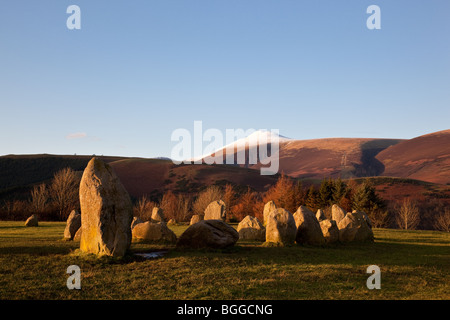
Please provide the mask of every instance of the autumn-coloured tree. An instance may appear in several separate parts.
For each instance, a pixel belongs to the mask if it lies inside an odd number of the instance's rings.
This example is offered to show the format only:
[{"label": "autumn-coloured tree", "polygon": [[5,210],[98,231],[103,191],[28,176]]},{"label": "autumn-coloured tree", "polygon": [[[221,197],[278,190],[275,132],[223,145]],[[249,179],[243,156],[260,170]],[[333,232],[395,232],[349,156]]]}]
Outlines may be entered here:
[{"label": "autumn-coloured tree", "polygon": [[164,215],[166,219],[170,216],[174,215],[177,209],[177,196],[170,190],[166,192],[165,192],[160,202],[159,206],[163,211]]},{"label": "autumn-coloured tree", "polygon": [[190,197],[180,194],[178,195],[177,196],[177,208],[173,216],[166,216],[167,221],[171,219],[173,219],[177,221],[188,221],[192,215],[190,211],[191,203],[191,199]]},{"label": "autumn-coloured tree", "polygon": [[223,195],[222,199],[226,206],[227,214],[227,219],[229,219],[234,216],[233,207],[235,206],[237,199],[236,190],[235,192],[234,187],[230,184],[226,184],[223,194]]},{"label": "autumn-coloured tree", "polygon": [[204,214],[204,211],[209,204],[214,201],[221,200],[223,197],[223,193],[222,189],[218,186],[209,186],[209,187],[202,191],[194,202],[193,204],[193,208],[194,214]]},{"label": "autumn-coloured tree", "polygon": [[164,194],[159,206],[163,211],[166,222],[171,219],[175,219],[177,221],[185,221],[189,218],[190,212],[190,198],[181,194],[176,195],[170,190]]},{"label": "autumn-coloured tree", "polygon": [[298,181],[294,188],[295,207],[296,208],[297,208],[302,205],[305,205],[306,197],[306,191],[303,187],[303,185],[301,181]]},{"label": "autumn-coloured tree", "polygon": [[255,202],[253,206],[253,216],[257,218],[262,222],[263,220],[263,212],[265,204],[264,200],[263,199],[264,194],[258,193],[255,192],[254,194]]},{"label": "autumn-coloured tree", "polygon": [[267,191],[262,198],[263,202],[266,203],[273,200],[277,207],[283,208],[291,212],[295,212],[297,209],[296,197],[295,193],[294,182],[290,178],[283,174],[278,179],[276,184]]},{"label": "autumn-coloured tree", "polygon": [[139,217],[142,221],[151,221],[152,209],[158,205],[154,202],[149,200],[146,196],[142,196],[137,203],[133,208],[133,213],[135,217]]},{"label": "autumn-coloured tree", "polygon": [[232,211],[235,218],[239,221],[240,221],[248,215],[254,215],[255,196],[255,192],[253,192],[248,186],[247,192],[243,194],[232,208]]}]

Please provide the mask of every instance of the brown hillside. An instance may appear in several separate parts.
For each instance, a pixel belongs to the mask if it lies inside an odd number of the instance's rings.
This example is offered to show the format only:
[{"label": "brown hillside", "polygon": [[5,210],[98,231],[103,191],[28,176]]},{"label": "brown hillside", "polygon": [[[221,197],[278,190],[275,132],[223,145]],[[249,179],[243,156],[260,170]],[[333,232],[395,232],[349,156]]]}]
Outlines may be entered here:
[{"label": "brown hillside", "polygon": [[370,176],[377,176],[382,170],[382,166],[374,157],[377,153],[391,145],[398,143],[400,140],[390,139],[339,138],[332,138],[328,139],[300,140],[287,143],[284,147],[280,148],[280,169],[287,174],[295,177],[304,178],[340,177],[344,178]]},{"label": "brown hillside", "polygon": [[394,145],[379,153],[375,158],[384,164],[385,169],[382,175],[416,179],[431,182],[445,184],[450,183],[450,130],[446,130],[417,137],[413,139],[403,141],[396,145]]},{"label": "brown hillside", "polygon": [[[325,177],[335,177],[348,178],[355,177],[376,176],[383,172],[384,168],[382,164],[375,157],[376,154],[390,146],[398,143],[403,140],[393,139],[351,138],[328,138],[329,139],[294,140],[280,143],[279,152],[279,172],[297,178],[306,178],[321,179]],[[259,169],[262,164],[248,165],[248,148],[246,148],[246,162],[245,166],[255,169]]]},{"label": "brown hillside", "polygon": [[222,185],[228,183],[239,186],[249,186],[257,191],[265,191],[276,182],[279,176],[261,176],[259,170],[223,165],[202,165],[196,164],[188,165],[184,164],[180,165],[175,165],[169,160],[141,159],[127,159],[110,163],[113,168],[132,197],[137,198],[143,195],[153,196],[157,197],[167,190],[171,190],[175,192],[185,192],[194,193],[209,185],[217,184]]}]

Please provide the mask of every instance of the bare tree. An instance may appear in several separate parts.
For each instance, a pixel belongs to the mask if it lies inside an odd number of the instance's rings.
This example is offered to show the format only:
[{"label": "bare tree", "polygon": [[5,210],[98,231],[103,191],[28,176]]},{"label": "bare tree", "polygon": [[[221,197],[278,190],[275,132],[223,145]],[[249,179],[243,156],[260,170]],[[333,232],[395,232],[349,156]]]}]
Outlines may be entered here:
[{"label": "bare tree", "polygon": [[49,198],[48,191],[45,184],[43,182],[42,184],[34,186],[31,192],[31,208],[37,213],[43,212],[45,209]]},{"label": "bare tree", "polygon": [[416,203],[409,198],[405,198],[401,204],[398,208],[395,220],[398,226],[402,229],[409,230],[413,230],[417,227],[420,222],[420,215],[419,210]]},{"label": "bare tree", "polygon": [[384,228],[388,226],[389,222],[389,211],[387,210],[381,209],[377,209],[372,211],[369,215],[369,217],[371,221],[374,228]]},{"label": "bare tree", "polygon": [[12,217],[13,205],[13,201],[7,201],[5,200],[2,208],[5,213],[5,220],[8,220],[14,218]]},{"label": "bare tree", "polygon": [[154,202],[149,200],[146,196],[142,196],[134,207],[133,210],[134,212],[134,216],[139,217],[141,220],[146,221],[151,221],[152,209],[158,205]]},{"label": "bare tree", "polygon": [[187,197],[180,194],[175,196],[170,190],[164,194],[162,199],[160,203],[160,206],[164,213],[164,215],[167,220],[174,219],[177,221],[186,221],[188,217],[189,213],[190,203],[190,199]]},{"label": "bare tree", "polygon": [[230,184],[226,184],[223,195],[222,199],[224,202],[226,207],[227,213],[227,219],[228,219],[233,215],[232,208],[235,205],[238,198],[234,189],[232,185]]},{"label": "bare tree", "polygon": [[173,218],[177,221],[188,221],[188,217],[190,212],[191,200],[189,197],[179,194],[177,197],[177,208],[176,213]]},{"label": "bare tree", "polygon": [[197,198],[194,202],[193,204],[193,208],[194,214],[203,214],[205,209],[210,203],[214,201],[221,200],[223,196],[223,192],[221,188],[218,186],[209,186],[209,187],[200,193]]},{"label": "bare tree", "polygon": [[51,197],[58,211],[59,215],[62,220],[66,219],[70,211],[79,206],[79,188],[80,178],[75,171],[70,168],[65,168],[55,173],[52,183],[50,187],[50,191]]},{"label": "bare tree", "polygon": [[17,200],[10,200],[4,202],[4,206],[2,208],[6,215],[4,218],[8,220],[21,220],[26,218],[30,212],[29,211],[29,206],[27,201]]},{"label": "bare tree", "polygon": [[441,231],[450,232],[450,208],[446,208],[445,211],[438,214],[434,222],[434,225],[436,229]]}]

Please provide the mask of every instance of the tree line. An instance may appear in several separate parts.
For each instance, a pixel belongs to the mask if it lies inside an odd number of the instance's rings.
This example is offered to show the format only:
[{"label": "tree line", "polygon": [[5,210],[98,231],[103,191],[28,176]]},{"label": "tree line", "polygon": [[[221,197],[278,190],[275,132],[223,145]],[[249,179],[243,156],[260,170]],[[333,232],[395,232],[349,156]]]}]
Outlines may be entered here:
[{"label": "tree line", "polygon": [[[360,183],[353,180],[323,179],[319,185],[304,186],[302,182],[291,178],[285,175],[281,175],[275,184],[265,192],[256,192],[248,186],[246,190],[228,183],[224,186],[212,185],[195,195],[187,193],[176,193],[167,190],[159,199],[152,199],[147,196],[143,196],[136,200],[133,209],[135,215],[145,221],[150,219],[153,207],[159,207],[163,209],[166,219],[173,219],[178,222],[187,222],[193,214],[202,214],[210,202],[217,200],[221,200],[225,202],[227,210],[227,219],[231,222],[238,222],[248,215],[254,216],[261,220],[265,203],[272,200],[276,205],[294,213],[300,205],[306,206],[315,212],[319,209],[323,210],[327,218],[331,218],[331,205],[337,204],[347,211],[357,210],[364,211],[370,218],[375,227],[395,227],[405,229],[415,229],[419,227],[424,214],[416,201],[406,198],[394,203],[386,203],[378,194],[373,184],[367,179]],[[55,220],[64,221],[73,209],[79,210],[79,186],[81,178],[81,173],[68,168],[56,172],[52,180],[47,184],[42,183],[33,187],[28,201],[19,200],[5,201],[0,208],[0,220],[22,220],[31,214],[38,214],[42,220]],[[431,228],[449,232],[450,226],[450,209],[436,204],[433,208],[438,211],[433,213]]]}]

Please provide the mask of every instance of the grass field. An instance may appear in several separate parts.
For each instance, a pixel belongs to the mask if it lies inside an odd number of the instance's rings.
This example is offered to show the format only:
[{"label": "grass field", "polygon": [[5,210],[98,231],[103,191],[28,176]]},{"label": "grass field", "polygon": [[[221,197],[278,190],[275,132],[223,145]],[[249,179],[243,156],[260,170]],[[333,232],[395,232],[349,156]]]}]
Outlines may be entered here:
[{"label": "grass field", "polygon": [[[170,249],[164,257],[150,260],[130,255],[123,259],[97,258],[79,253],[77,242],[62,240],[65,223],[57,222],[41,222],[39,227],[26,229],[21,222],[0,221],[0,299],[214,299],[445,299],[450,299],[450,234],[431,231],[409,231],[385,229],[374,229],[375,243],[343,244],[325,247],[264,247],[258,242],[238,242],[235,247],[227,250],[179,250],[172,246],[143,243],[133,243],[131,249],[133,253],[165,249]],[[66,286],[67,275],[66,270],[69,265],[78,265],[81,269],[81,290],[69,290]],[[381,290],[369,290],[366,286],[367,275],[366,270],[369,265],[378,265],[381,270]],[[172,226],[178,237],[188,226]]]}]

